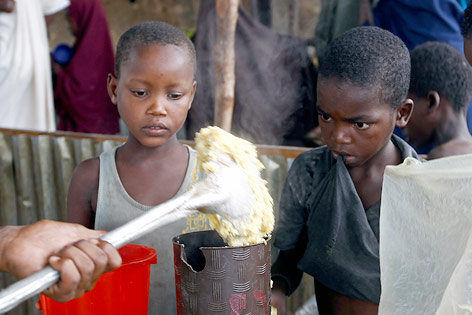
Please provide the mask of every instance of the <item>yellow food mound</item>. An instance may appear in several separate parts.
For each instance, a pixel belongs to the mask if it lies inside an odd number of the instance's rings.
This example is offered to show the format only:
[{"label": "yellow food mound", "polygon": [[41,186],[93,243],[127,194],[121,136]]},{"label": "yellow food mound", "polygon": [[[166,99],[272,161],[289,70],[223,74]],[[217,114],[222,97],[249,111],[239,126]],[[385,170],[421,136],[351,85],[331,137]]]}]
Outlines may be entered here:
[{"label": "yellow food mound", "polygon": [[266,181],[261,178],[260,172],[264,167],[262,163],[258,160],[255,146],[251,143],[235,136],[217,127],[207,127],[200,130],[195,137],[198,160],[203,171],[213,173],[217,171],[220,166],[218,162],[218,156],[222,153],[227,155],[233,159],[237,166],[243,170],[248,179],[248,184],[253,194],[253,202],[250,204],[253,215],[243,220],[233,220],[229,221],[219,215],[209,214],[208,217],[211,225],[222,237],[229,246],[238,246],[261,243],[265,241],[274,228],[274,223],[273,202],[268,190]]}]

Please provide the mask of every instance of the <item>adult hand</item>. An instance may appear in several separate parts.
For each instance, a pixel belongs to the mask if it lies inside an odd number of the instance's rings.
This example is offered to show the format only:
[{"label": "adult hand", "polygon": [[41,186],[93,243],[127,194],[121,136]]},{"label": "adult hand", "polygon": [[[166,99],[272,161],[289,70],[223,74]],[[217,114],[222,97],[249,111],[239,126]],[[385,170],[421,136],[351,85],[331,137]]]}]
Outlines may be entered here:
[{"label": "adult hand", "polygon": [[58,301],[65,301],[69,299],[78,297],[86,291],[92,289],[99,276],[104,272],[119,267],[121,263],[121,258],[118,252],[108,243],[94,239],[102,235],[103,231],[90,230],[78,224],[74,224],[47,220],[43,220],[27,226],[11,226],[2,228],[0,235],[0,270],[8,272],[21,279],[45,267],[49,262],[53,268],[57,269],[61,275],[61,280],[55,285],[45,292],[49,296]]},{"label": "adult hand", "polygon": [[13,0],[0,0],[0,12],[3,12],[10,13],[14,10],[15,6],[15,1]]},{"label": "adult hand", "polygon": [[287,310],[287,297],[283,291],[282,289],[277,288],[273,288],[271,292],[271,306],[277,309],[277,315],[285,315]]},{"label": "adult hand", "polygon": [[80,297],[86,292],[92,290],[98,280],[103,273],[121,266],[121,257],[112,245],[102,240],[93,239],[91,240],[82,240],[77,242],[72,245],[67,246],[56,255],[49,258],[49,263],[52,267],[60,272],[61,280],[43,293],[48,296],[59,302],[63,302]]}]

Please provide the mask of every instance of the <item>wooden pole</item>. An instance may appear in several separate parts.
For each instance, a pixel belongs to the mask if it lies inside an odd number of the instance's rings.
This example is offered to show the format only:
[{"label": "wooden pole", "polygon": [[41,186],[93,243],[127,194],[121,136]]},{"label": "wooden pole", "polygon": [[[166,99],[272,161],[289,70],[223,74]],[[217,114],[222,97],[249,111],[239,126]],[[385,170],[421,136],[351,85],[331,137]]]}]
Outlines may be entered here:
[{"label": "wooden pole", "polygon": [[217,17],[216,21],[217,33],[217,42],[214,49],[214,58],[216,75],[215,86],[215,108],[214,123],[226,131],[231,132],[231,127],[234,107],[235,85],[235,33],[238,15],[238,10],[239,0],[216,0],[216,7]]},{"label": "wooden pole", "polygon": [[297,36],[298,32],[299,18],[299,4],[300,6],[299,0],[290,0],[289,5],[289,33],[294,36]]}]

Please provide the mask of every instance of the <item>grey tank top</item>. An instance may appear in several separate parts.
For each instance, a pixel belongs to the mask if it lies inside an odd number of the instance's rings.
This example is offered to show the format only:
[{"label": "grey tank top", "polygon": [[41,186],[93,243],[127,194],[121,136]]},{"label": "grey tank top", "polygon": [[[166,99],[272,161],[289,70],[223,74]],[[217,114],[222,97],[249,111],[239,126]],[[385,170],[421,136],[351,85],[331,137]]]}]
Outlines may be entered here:
[{"label": "grey tank top", "polygon": [[[176,314],[175,285],[172,238],[180,234],[210,229],[209,222],[204,214],[198,214],[177,221],[162,227],[144,236],[132,243],[153,247],[157,252],[157,265],[151,265],[151,273],[149,303],[149,314]],[[132,198],[126,191],[119,177],[115,161],[115,154],[118,146],[109,151],[103,152],[100,156],[100,173],[95,224],[95,228],[108,231],[120,226],[154,207],[141,204]],[[192,184],[200,178],[196,156],[196,151],[187,146],[189,153],[189,161],[184,180],[176,196],[181,195],[190,188]]]}]

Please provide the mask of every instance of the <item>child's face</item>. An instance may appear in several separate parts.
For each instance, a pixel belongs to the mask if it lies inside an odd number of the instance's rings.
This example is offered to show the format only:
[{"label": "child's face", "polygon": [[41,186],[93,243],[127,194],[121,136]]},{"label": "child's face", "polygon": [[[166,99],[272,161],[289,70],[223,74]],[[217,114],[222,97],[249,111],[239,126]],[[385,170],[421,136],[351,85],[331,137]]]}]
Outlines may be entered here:
[{"label": "child's face", "polygon": [[184,123],[193,100],[197,84],[194,80],[194,69],[187,54],[179,47],[172,45],[151,45],[131,52],[128,60],[120,66],[120,75],[118,79],[110,74],[108,84],[109,92],[112,102],[118,106],[119,113],[129,130],[129,137],[134,138],[143,145],[149,147],[156,147],[165,144],[169,138],[176,137],[176,133]]},{"label": "child's face", "polygon": [[395,125],[402,127],[408,120],[410,113],[402,104],[397,109],[393,109],[390,105],[381,103],[380,98],[380,91],[355,86],[351,84],[333,79],[320,78],[317,87],[317,108],[319,116],[319,123],[324,141],[332,152],[335,158],[342,154],[346,157],[345,163],[349,167],[360,166],[375,157],[386,145],[390,140]]},{"label": "child's face", "polygon": [[426,97],[419,97],[413,93],[409,93],[408,97],[412,99],[415,105],[413,112],[409,121],[406,127],[402,131],[403,135],[407,137],[407,141],[413,144],[415,147],[420,148],[433,142],[435,125],[434,121],[431,120],[431,113],[429,109],[430,100]]}]

